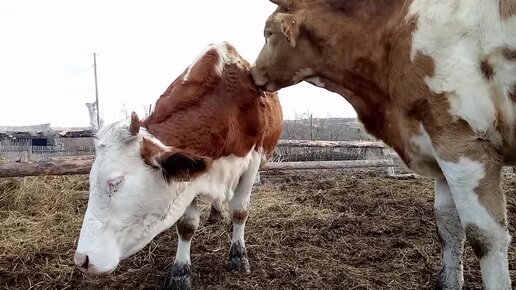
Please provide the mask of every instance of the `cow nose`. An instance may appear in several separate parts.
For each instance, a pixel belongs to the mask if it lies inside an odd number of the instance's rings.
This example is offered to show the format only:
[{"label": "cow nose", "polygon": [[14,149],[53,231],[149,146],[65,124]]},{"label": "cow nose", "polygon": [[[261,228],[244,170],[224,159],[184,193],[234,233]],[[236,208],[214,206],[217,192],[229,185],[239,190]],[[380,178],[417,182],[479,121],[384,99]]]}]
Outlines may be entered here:
[{"label": "cow nose", "polygon": [[88,269],[89,263],[89,259],[87,255],[79,252],[76,252],[74,256],[74,262],[76,266],[85,270]]}]

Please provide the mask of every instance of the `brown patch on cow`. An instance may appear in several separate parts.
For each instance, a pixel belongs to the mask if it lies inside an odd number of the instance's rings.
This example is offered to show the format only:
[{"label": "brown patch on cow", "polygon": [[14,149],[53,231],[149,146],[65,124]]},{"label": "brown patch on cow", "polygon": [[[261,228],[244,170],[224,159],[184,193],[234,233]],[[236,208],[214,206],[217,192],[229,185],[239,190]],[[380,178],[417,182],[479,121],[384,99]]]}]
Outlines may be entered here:
[{"label": "brown patch on cow", "polygon": [[435,74],[435,62],[433,58],[425,54],[420,51],[418,51],[415,56],[413,62],[418,71],[423,72],[425,76],[429,77],[433,77]]},{"label": "brown patch on cow", "polygon": [[480,259],[487,255],[491,248],[491,244],[489,240],[483,231],[477,226],[473,224],[468,224],[465,228],[466,236],[469,243],[472,247],[475,255],[478,259]]},{"label": "brown patch on cow", "polygon": [[233,223],[238,224],[244,224],[246,221],[248,216],[248,212],[245,210],[234,210],[232,214],[232,219]]},{"label": "brown patch on cow", "polygon": [[494,71],[492,67],[488,62],[487,59],[483,59],[485,60],[481,61],[480,66],[481,71],[485,79],[490,80],[492,80],[494,75]]},{"label": "brown patch on cow", "polygon": [[194,221],[184,216],[179,219],[179,220],[176,224],[176,228],[179,235],[182,240],[186,241],[190,241],[197,230],[198,224],[194,223]]},{"label": "brown patch on cow", "polygon": [[514,49],[510,49],[506,47],[502,50],[502,52],[504,57],[509,60],[512,61],[516,61],[516,50]]},{"label": "brown patch on cow", "polygon": [[146,164],[150,166],[157,166],[156,162],[155,162],[154,158],[160,154],[161,154],[167,149],[164,147],[162,147],[155,143],[149,139],[144,137],[141,143],[140,144],[140,154]]},{"label": "brown patch on cow", "polygon": [[[481,158],[485,167],[484,169],[486,173],[484,177],[480,180],[478,185],[474,190],[478,196],[480,204],[485,208],[498,224],[504,228],[508,227],[507,226],[506,200],[501,187],[501,177],[500,173],[503,161],[501,154],[492,152],[492,154],[486,154]],[[483,149],[486,150],[486,153],[492,151],[490,144],[485,144]]]},{"label": "brown patch on cow", "polygon": [[502,20],[505,20],[511,17],[516,15],[516,2],[513,0],[500,0],[499,8],[500,10],[500,15]]},{"label": "brown patch on cow", "polygon": [[240,59],[243,69],[234,64],[225,66],[222,75],[217,74],[214,68],[219,60],[215,50],[210,50],[192,67],[186,82],[182,80],[186,70],[178,77],[174,81],[157,101],[154,112],[146,119],[142,121],[142,126],[146,128],[163,143],[181,149],[186,149],[193,154],[205,156],[215,159],[233,154],[237,156],[245,156],[255,145],[255,150],[263,148],[266,154],[273,152],[281,133],[283,117],[277,93],[265,93],[255,86],[251,77],[249,63],[240,57],[234,48],[230,46],[229,51],[236,57]]}]

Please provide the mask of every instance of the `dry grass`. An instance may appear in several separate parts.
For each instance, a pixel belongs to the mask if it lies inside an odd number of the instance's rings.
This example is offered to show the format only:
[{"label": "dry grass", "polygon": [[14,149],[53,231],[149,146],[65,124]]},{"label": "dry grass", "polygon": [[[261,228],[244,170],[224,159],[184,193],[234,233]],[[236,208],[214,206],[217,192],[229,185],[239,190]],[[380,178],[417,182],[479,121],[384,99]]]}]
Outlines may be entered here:
[{"label": "dry grass", "polygon": [[[439,252],[432,212],[433,194],[432,183],[428,180],[392,180],[373,173],[351,171],[264,173],[261,178],[267,182],[254,190],[246,235],[252,273],[248,275],[228,274],[227,267],[230,236],[227,213],[223,224],[206,225],[207,205],[204,204],[201,225],[193,240],[192,257],[194,276],[192,280],[194,289],[429,289],[438,269]],[[74,269],[72,258],[87,200],[87,176],[28,178],[25,186],[20,186],[19,179],[0,179],[0,288],[19,289],[160,289],[174,258],[176,240],[174,228],[162,233],[138,254],[122,263],[120,268],[110,276],[99,278],[85,276]],[[479,268],[470,249],[466,253],[465,271],[466,289],[481,289]],[[515,180],[505,178],[504,187],[508,195],[510,219],[516,216]],[[511,246],[510,267],[515,270],[516,257]]]}]

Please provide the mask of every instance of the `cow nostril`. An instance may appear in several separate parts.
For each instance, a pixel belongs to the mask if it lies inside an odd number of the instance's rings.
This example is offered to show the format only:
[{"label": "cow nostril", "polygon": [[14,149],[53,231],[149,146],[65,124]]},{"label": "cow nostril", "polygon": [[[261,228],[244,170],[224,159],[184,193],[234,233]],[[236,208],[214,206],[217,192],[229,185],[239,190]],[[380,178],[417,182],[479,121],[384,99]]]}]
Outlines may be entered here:
[{"label": "cow nostril", "polygon": [[74,257],[74,259],[75,265],[83,269],[88,269],[89,263],[89,257],[85,254],[80,253],[76,253]]}]

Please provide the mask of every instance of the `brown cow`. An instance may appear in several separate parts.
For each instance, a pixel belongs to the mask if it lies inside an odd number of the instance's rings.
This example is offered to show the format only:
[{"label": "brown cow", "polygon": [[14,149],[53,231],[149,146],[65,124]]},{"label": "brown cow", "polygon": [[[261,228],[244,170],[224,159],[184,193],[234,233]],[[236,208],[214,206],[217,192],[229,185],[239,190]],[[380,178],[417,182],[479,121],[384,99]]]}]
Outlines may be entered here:
[{"label": "brown cow", "polygon": [[276,90],[304,81],[340,94],[351,103],[368,132],[382,140],[396,151],[408,167],[418,173],[435,179],[435,213],[438,232],[442,245],[442,266],[437,285],[442,289],[460,289],[463,285],[462,253],[466,236],[480,261],[484,289],[512,289],[508,266],[507,249],[511,238],[507,230],[506,202],[500,186],[500,173],[503,165],[515,165],[516,157],[516,16],[516,0],[297,0],[274,0],[278,7],[267,20],[265,26],[265,43],[251,71],[256,84],[269,91]]},{"label": "brown cow", "polygon": [[199,210],[196,203],[198,197],[206,198],[219,208],[221,202],[227,199],[233,224],[233,233],[230,251],[230,268],[240,272],[249,272],[250,268],[244,241],[244,229],[247,218],[250,193],[258,170],[271,156],[281,133],[282,125],[282,113],[277,93],[264,93],[253,84],[249,65],[229,43],[223,43],[209,46],[168,88],[156,103],[155,111],[141,123],[134,112],[130,122],[122,121],[107,125],[100,129],[96,137],[96,157],[90,173],[90,189],[89,200],[74,260],[76,265],[85,272],[93,274],[105,274],[115,270],[120,261],[132,255],[144,247],[158,234],[175,224],[178,235],[178,247],[168,287],[182,289],[190,287],[190,242],[199,224]]}]

